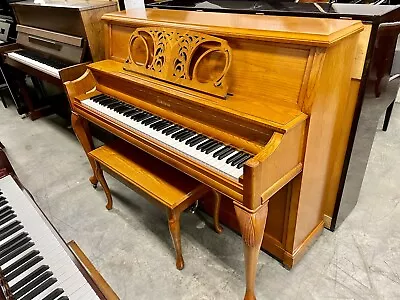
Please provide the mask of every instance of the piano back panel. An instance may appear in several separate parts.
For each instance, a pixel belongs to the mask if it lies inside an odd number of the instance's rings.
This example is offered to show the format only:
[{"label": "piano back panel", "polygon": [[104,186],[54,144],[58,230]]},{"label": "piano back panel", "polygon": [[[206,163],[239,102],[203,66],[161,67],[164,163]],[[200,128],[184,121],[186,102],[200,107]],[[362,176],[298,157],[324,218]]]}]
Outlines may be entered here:
[{"label": "piano back panel", "polygon": [[55,7],[37,6],[15,5],[14,3],[13,7],[18,24],[33,27],[80,37],[85,37],[85,29],[81,19],[79,8]]},{"label": "piano back panel", "polygon": [[103,60],[105,56],[104,46],[104,26],[101,20],[102,15],[106,13],[112,12],[117,10],[117,2],[109,1],[108,6],[104,6],[95,8],[88,10],[81,11],[81,17],[84,28],[85,34],[89,45],[91,56],[91,61],[98,61]]},{"label": "piano back panel", "polygon": [[[226,76],[226,80],[228,87],[228,93],[232,94],[236,97],[245,98],[250,106],[261,101],[260,99],[267,99],[272,102],[280,104],[284,104],[292,108],[298,108],[298,104],[301,89],[306,71],[307,64],[310,53],[310,48],[300,45],[295,45],[275,43],[270,43],[254,40],[234,38],[236,39],[215,35],[214,36],[227,40],[229,45],[232,49],[232,62],[229,70]],[[118,61],[123,63],[128,57],[128,47],[131,34],[139,27],[143,27],[142,24],[134,24],[138,27],[127,26],[123,26],[110,23],[106,33],[106,58]],[[266,85],[269,89],[265,89]]]},{"label": "piano back panel", "polygon": [[[62,60],[67,61],[74,63],[80,63],[83,58],[85,48],[84,46],[86,42],[82,38],[78,38],[71,36],[63,35],[64,38],[50,31],[35,29],[37,28],[24,27],[22,32],[21,29],[18,34],[17,41],[18,44],[28,48],[36,50],[40,52],[45,53]],[[57,39],[53,39],[55,35]]]}]

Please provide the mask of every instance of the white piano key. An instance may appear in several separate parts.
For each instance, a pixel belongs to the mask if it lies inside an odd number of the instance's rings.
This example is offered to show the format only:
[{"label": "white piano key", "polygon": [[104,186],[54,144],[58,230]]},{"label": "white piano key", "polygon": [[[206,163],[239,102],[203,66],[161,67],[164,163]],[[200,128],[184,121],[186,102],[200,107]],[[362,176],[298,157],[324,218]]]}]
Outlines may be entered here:
[{"label": "white piano key", "polygon": [[[32,267],[25,271],[9,282],[9,285],[12,286],[38,268],[43,265],[49,265],[49,270],[53,273],[52,277],[57,279],[57,282],[38,295],[35,299],[41,299],[58,287],[62,288],[64,291],[63,295],[70,297],[70,295],[91,295],[86,299],[90,299],[95,295],[94,299],[98,299],[91,287],[57,239],[31,203],[22,192],[11,177],[8,176],[0,180],[0,187],[8,201],[10,205],[14,210],[18,219],[25,227],[3,241],[5,242],[23,231],[27,232],[35,245],[22,253],[18,255],[2,266],[4,268],[9,266],[31,251],[36,249],[40,252],[38,255],[44,258]],[[25,197],[26,201],[22,201]],[[92,293],[88,292],[92,289]]]},{"label": "white piano key", "polygon": [[10,52],[6,55],[13,59],[19,62],[29,66],[59,79],[60,79],[59,71],[55,68],[42,63],[32,59],[26,57],[15,52]]}]

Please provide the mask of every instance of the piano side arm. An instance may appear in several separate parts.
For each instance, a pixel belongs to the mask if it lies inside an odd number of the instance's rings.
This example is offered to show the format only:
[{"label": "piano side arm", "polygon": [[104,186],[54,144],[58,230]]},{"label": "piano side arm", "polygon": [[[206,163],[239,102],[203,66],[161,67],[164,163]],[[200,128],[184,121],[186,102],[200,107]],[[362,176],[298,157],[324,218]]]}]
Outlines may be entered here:
[{"label": "piano side arm", "polygon": [[[74,80],[64,82],[65,89],[66,89],[70,104],[71,109],[74,113],[75,110],[74,105],[74,98],[79,95],[85,94],[96,89],[96,81],[92,73],[89,69],[85,69],[87,70],[78,78]],[[78,72],[79,70],[80,69],[75,70]]]},{"label": "piano side arm", "polygon": [[87,68],[87,62],[83,63],[82,63],[70,66],[67,67],[59,70],[59,72],[60,78],[62,82],[66,82],[75,80],[79,78],[86,72]]},{"label": "piano side arm", "polygon": [[304,152],[306,132],[306,116],[301,114],[297,123],[286,132],[282,133],[275,132],[272,136],[268,143],[260,153],[247,162],[244,167],[243,184],[245,193],[243,196],[243,205],[250,210],[256,209],[264,203],[290,181],[301,172],[304,158]]}]

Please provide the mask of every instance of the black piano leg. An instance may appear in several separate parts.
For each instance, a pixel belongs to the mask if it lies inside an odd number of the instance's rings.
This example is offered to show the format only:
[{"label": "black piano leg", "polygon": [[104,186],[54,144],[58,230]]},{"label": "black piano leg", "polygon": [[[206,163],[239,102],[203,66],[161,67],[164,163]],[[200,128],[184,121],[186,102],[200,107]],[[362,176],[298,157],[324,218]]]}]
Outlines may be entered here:
[{"label": "black piano leg", "polygon": [[383,131],[387,131],[387,130],[389,123],[392,112],[395,102],[395,99],[388,107],[385,114],[384,122],[383,127]]},{"label": "black piano leg", "polygon": [[4,107],[7,108],[7,104],[3,95],[1,93],[0,96]]}]

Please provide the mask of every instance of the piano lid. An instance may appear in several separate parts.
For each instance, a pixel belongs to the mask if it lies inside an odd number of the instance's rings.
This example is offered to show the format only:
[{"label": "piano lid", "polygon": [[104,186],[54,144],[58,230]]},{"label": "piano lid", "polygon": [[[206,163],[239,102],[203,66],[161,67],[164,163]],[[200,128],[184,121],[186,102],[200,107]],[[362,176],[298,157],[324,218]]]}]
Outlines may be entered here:
[{"label": "piano lid", "polygon": [[293,16],[327,18],[349,18],[366,21],[375,22],[383,22],[383,19],[391,18],[393,14],[400,15],[400,5],[380,5],[358,4],[336,3],[332,4],[324,3],[298,3],[286,1],[266,0],[255,1],[237,0],[234,1],[228,0],[170,0],[166,1],[146,4],[147,8],[154,8],[184,10],[190,10],[216,12],[255,14],[282,15]]},{"label": "piano lid", "polygon": [[328,47],[344,37],[363,30],[362,22],[348,20],[338,20],[273,16],[246,15],[244,14],[220,14],[212,12],[185,11],[177,10],[141,9],[132,9],[124,11],[105,14],[101,19],[117,24],[125,25],[130,24],[137,24],[142,25],[144,20],[150,26],[170,26],[170,24],[179,24],[180,27],[195,31],[200,30],[205,33],[223,36],[239,36],[251,39],[290,43],[300,43],[304,45],[315,46]]},{"label": "piano lid", "polygon": [[114,1],[109,1],[103,0],[105,1],[93,0],[75,0],[71,1],[61,0],[43,0],[39,1],[31,0],[24,1],[19,1],[14,3],[20,6],[35,7],[52,7],[56,8],[75,9],[82,11],[89,10],[94,8],[105,7],[113,5]]}]

